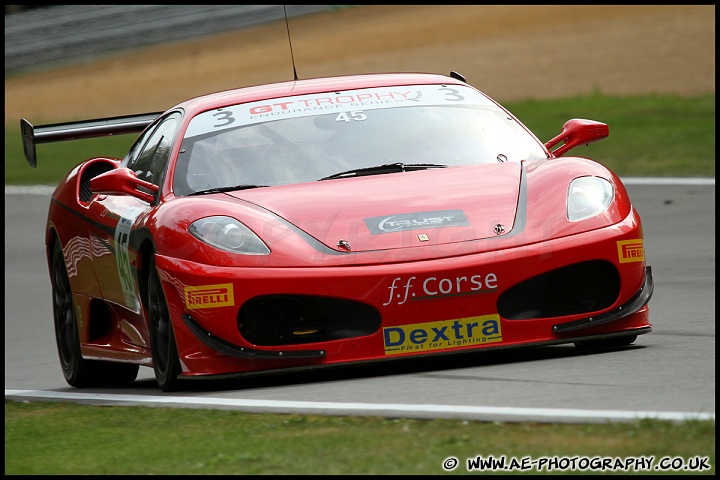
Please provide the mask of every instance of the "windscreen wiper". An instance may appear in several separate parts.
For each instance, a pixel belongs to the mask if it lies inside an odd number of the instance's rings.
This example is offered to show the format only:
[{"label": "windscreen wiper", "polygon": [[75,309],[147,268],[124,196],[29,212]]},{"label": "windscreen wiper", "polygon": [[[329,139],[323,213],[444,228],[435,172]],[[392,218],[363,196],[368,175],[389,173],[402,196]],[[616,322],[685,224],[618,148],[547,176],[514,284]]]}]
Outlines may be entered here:
[{"label": "windscreen wiper", "polygon": [[226,192],[230,191],[243,190],[249,189],[266,187],[266,185],[240,184],[241,185],[218,187],[216,187],[191,193],[188,195],[201,195],[205,194]]},{"label": "windscreen wiper", "polygon": [[362,168],[354,169],[338,173],[318,179],[320,180],[324,180],[362,176],[412,171],[434,168],[444,168],[448,165],[436,164],[407,164],[398,162],[394,163]]}]

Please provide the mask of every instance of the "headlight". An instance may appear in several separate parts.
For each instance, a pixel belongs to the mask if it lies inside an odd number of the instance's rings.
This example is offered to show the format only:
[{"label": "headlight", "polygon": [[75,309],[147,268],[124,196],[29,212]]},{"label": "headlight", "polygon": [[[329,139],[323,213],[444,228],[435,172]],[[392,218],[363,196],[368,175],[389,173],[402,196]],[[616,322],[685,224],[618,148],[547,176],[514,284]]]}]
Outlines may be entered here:
[{"label": "headlight", "polygon": [[573,180],[568,188],[567,205],[567,215],[569,220],[573,222],[589,218],[599,214],[607,209],[613,200],[614,194],[614,189],[612,184],[608,181],[602,178],[596,177],[581,177]]},{"label": "headlight", "polygon": [[234,253],[250,255],[266,255],[270,253],[269,248],[252,231],[239,221],[231,217],[223,216],[214,216],[201,219],[194,222],[188,227],[188,231],[194,236],[200,240],[214,247]]}]

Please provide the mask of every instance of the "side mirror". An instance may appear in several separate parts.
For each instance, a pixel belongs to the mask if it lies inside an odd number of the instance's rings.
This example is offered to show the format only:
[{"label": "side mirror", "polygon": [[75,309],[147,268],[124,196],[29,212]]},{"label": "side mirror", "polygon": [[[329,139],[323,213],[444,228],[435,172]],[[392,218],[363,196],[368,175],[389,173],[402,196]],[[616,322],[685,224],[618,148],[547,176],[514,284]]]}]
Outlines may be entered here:
[{"label": "side mirror", "polygon": [[130,195],[143,201],[150,203],[154,202],[155,194],[159,189],[158,186],[146,181],[139,179],[131,169],[127,168],[118,168],[99,175],[90,180],[90,188],[92,192],[97,194],[120,195]]},{"label": "side mirror", "polygon": [[[556,157],[560,157],[571,149],[581,145],[587,145],[605,138],[609,136],[609,129],[607,124],[591,120],[579,119],[571,119],[563,125],[561,133],[557,136],[545,143],[545,147]],[[551,149],[562,141],[563,145],[553,151]]]}]

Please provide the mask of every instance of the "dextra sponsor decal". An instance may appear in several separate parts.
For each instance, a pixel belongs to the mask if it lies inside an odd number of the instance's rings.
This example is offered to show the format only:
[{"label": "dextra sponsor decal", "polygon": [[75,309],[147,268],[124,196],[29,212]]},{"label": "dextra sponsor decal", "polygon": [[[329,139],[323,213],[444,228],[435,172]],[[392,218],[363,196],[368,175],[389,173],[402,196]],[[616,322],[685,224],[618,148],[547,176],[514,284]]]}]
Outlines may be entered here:
[{"label": "dextra sponsor decal", "polygon": [[617,241],[618,254],[620,263],[638,262],[645,261],[643,239],[634,239],[632,240]]},{"label": "dextra sponsor decal", "polygon": [[448,349],[466,346],[502,342],[502,337],[499,314],[488,315],[425,323],[421,323],[395,327],[383,327],[384,350],[386,355],[390,355],[411,352],[418,352]]},{"label": "dextra sponsor decal", "polygon": [[448,210],[442,211],[422,212],[367,218],[365,222],[372,235],[396,232],[406,230],[436,228],[451,226],[465,226],[469,225],[468,219],[464,214],[462,210]]},{"label": "dextra sponsor decal", "polygon": [[194,286],[185,286],[185,295],[186,305],[188,309],[194,309],[211,308],[227,306],[234,306],[233,284],[218,284],[216,285]]},{"label": "dextra sponsor decal", "polygon": [[394,278],[389,287],[389,298],[382,306],[387,306],[395,302],[400,306],[409,300],[413,301],[433,299],[454,296],[488,293],[497,290],[497,276],[493,272],[485,275],[478,274],[467,276],[446,277],[442,276],[431,276],[421,280],[414,276],[409,277],[405,280],[401,277]]}]

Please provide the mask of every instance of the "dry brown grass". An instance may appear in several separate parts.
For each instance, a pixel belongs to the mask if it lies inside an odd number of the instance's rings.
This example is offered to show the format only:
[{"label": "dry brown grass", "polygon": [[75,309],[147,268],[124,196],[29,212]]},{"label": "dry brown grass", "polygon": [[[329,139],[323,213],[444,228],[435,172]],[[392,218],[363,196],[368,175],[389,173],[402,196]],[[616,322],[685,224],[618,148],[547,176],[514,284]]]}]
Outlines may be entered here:
[{"label": "dry brown grass", "polygon": [[[615,96],[652,93],[690,95],[715,92],[715,5],[628,6],[612,5],[548,6],[512,6],[460,5],[396,6],[368,5],[291,19],[290,25],[298,76],[302,77],[393,71],[462,72],[468,81],[501,102],[535,98],[555,98],[601,91]],[[32,119],[34,123],[159,111],[194,96],[235,87],[292,79],[292,67],[284,21],[196,40],[129,51],[96,61],[5,79],[5,122],[15,122],[21,117]]]}]

